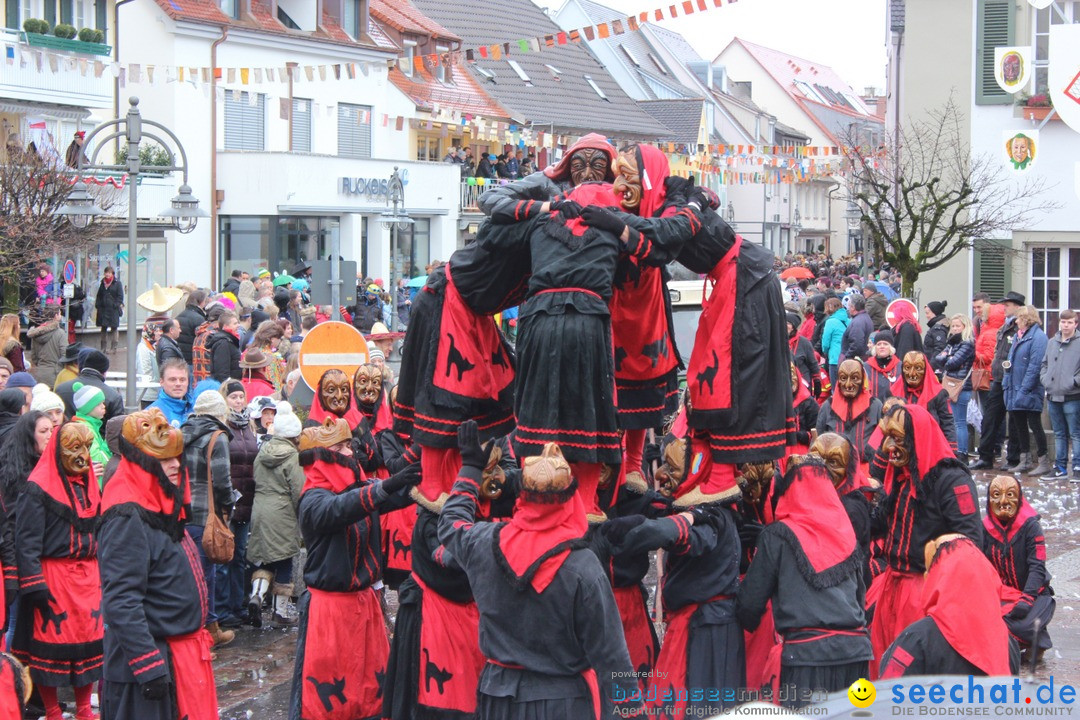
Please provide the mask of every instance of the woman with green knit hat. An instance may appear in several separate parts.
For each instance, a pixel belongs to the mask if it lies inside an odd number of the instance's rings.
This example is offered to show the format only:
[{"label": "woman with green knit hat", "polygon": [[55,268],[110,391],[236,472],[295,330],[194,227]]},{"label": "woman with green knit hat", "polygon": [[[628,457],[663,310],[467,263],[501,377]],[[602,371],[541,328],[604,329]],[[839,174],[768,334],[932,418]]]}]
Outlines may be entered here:
[{"label": "woman with green knit hat", "polygon": [[112,456],[102,434],[103,419],[106,413],[105,396],[102,390],[94,386],[76,382],[73,386],[73,403],[76,409],[74,420],[87,424],[93,432],[94,440],[90,451],[91,459],[95,466],[95,472],[100,486],[103,481],[104,467]]}]

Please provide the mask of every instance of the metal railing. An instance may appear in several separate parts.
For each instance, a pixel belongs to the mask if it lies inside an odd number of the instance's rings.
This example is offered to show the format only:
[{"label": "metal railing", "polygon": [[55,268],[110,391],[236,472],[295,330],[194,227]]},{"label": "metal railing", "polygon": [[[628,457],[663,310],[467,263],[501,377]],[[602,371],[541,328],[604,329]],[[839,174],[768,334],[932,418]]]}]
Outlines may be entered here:
[{"label": "metal railing", "polygon": [[466,178],[461,180],[460,187],[460,211],[466,211],[479,212],[477,204],[479,197],[496,185],[508,184],[511,180],[492,180],[481,178]]}]

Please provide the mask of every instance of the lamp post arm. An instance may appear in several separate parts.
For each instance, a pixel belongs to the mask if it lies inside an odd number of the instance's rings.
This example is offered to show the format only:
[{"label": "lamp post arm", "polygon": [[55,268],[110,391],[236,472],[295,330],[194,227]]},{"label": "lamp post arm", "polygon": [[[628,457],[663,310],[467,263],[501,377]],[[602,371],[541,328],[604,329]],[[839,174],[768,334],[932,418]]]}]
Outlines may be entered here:
[{"label": "lamp post arm", "polygon": [[[186,185],[188,178],[188,161],[185,149],[178,138],[175,133],[165,126],[158,122],[144,119],[142,123],[157,128],[167,134],[179,152],[181,157],[181,166],[183,177],[183,181]],[[169,152],[171,162],[175,163],[175,155],[161,139],[156,136],[148,135],[159,142]]]}]

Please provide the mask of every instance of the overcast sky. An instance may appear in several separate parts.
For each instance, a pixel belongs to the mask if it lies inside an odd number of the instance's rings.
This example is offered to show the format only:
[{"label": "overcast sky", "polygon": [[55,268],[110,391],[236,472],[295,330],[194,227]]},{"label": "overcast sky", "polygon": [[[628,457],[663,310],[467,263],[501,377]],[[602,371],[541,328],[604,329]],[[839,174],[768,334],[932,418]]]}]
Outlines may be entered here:
[{"label": "overcast sky", "polygon": [[[695,48],[703,58],[711,60],[736,36],[749,41],[831,66],[861,94],[865,86],[874,86],[880,93],[885,86],[887,33],[886,26],[886,0],[739,0],[736,4],[713,8],[710,1],[708,12],[682,17],[681,2],[674,2],[680,11],[680,18],[662,21],[663,26],[681,33]],[[629,15],[661,7],[666,10],[673,0],[596,0]],[[538,5],[556,10],[562,6],[562,0],[532,0]]]}]

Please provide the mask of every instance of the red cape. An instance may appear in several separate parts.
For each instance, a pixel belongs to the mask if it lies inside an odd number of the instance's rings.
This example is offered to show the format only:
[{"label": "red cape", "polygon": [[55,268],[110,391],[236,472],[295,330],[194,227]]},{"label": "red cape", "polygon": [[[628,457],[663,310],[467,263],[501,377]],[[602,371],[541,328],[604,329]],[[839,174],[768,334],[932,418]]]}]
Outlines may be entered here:
[{"label": "red cape", "polygon": [[832,411],[845,423],[850,423],[853,419],[862,415],[867,411],[871,403],[872,397],[868,388],[867,378],[864,371],[864,382],[859,394],[851,402],[841,393],[838,383],[833,386],[830,402]]},{"label": "red cape", "polygon": [[[181,465],[180,486],[172,486],[161,470],[158,461],[121,439],[121,459],[116,471],[107,484],[102,496],[101,507],[103,513],[113,507],[127,503],[135,503],[148,512],[182,520],[187,520],[186,508],[191,504],[190,487],[186,471]],[[179,508],[175,505],[178,499],[182,502]],[[172,491],[166,491],[167,485]]]},{"label": "red cape", "polygon": [[817,463],[807,463],[796,467],[789,471],[795,475],[776,503],[774,518],[776,522],[781,522],[795,534],[806,556],[816,573],[820,573],[848,559],[856,549],[856,538],[849,519],[824,465]]},{"label": "red cape", "polygon": [[[78,518],[91,518],[98,514],[101,501],[99,486],[92,467],[85,476],[68,477],[62,468],[59,456],[58,440],[63,426],[54,430],[46,448],[26,481],[37,485],[53,500],[63,506],[69,507]],[[71,489],[72,484],[83,486],[87,500],[86,506],[77,500]]]},{"label": "red cape", "polygon": [[1020,500],[1020,505],[1017,515],[1008,526],[1003,526],[990,511],[988,500],[986,511],[983,517],[983,523],[985,531],[1000,542],[1008,544],[1030,518],[1038,518],[1038,514],[1025,498],[1021,487]]},{"label": "red cape", "polygon": [[637,145],[637,154],[639,173],[642,189],[641,199],[637,214],[643,217],[650,218],[654,216],[666,200],[666,190],[664,182],[669,175],[669,162],[666,156],[658,148],[648,145]]},{"label": "red cape", "polygon": [[[308,419],[316,422],[320,424],[328,417],[339,417],[322,406],[319,392],[316,390],[308,416]],[[358,427],[363,417],[363,415],[358,408],[354,396],[350,395],[350,400],[348,409],[343,417],[348,423],[351,429]]]},{"label": "red cape", "polygon": [[923,592],[923,601],[926,614],[933,619],[944,637],[958,653],[989,676],[1010,676],[1008,628],[1002,620],[999,599],[1001,582],[995,569],[970,539],[964,538],[952,541],[940,549],[927,574]]},{"label": "red cape", "polygon": [[302,489],[302,494],[316,488],[327,489],[334,493],[339,494],[364,481],[365,477],[363,472],[356,463],[346,456],[320,448],[303,452],[301,460],[305,476],[305,483]]},{"label": "red cape", "polygon": [[[561,544],[583,537],[588,529],[585,507],[579,493],[574,491],[566,502],[536,502],[529,499],[530,492],[523,491],[516,502],[512,518],[499,532],[499,547],[510,568],[518,578],[524,578],[534,563]],[[529,581],[537,593],[541,593],[551,582],[571,550],[566,549],[543,560]]]},{"label": "red cape", "polygon": [[561,161],[556,165],[546,168],[543,172],[549,178],[556,181],[570,181],[570,165],[573,154],[580,150],[587,149],[597,149],[607,153],[609,157],[609,169],[605,181],[614,182],[614,163],[617,156],[615,148],[608,142],[605,136],[595,133],[588,133],[566,151]]}]

